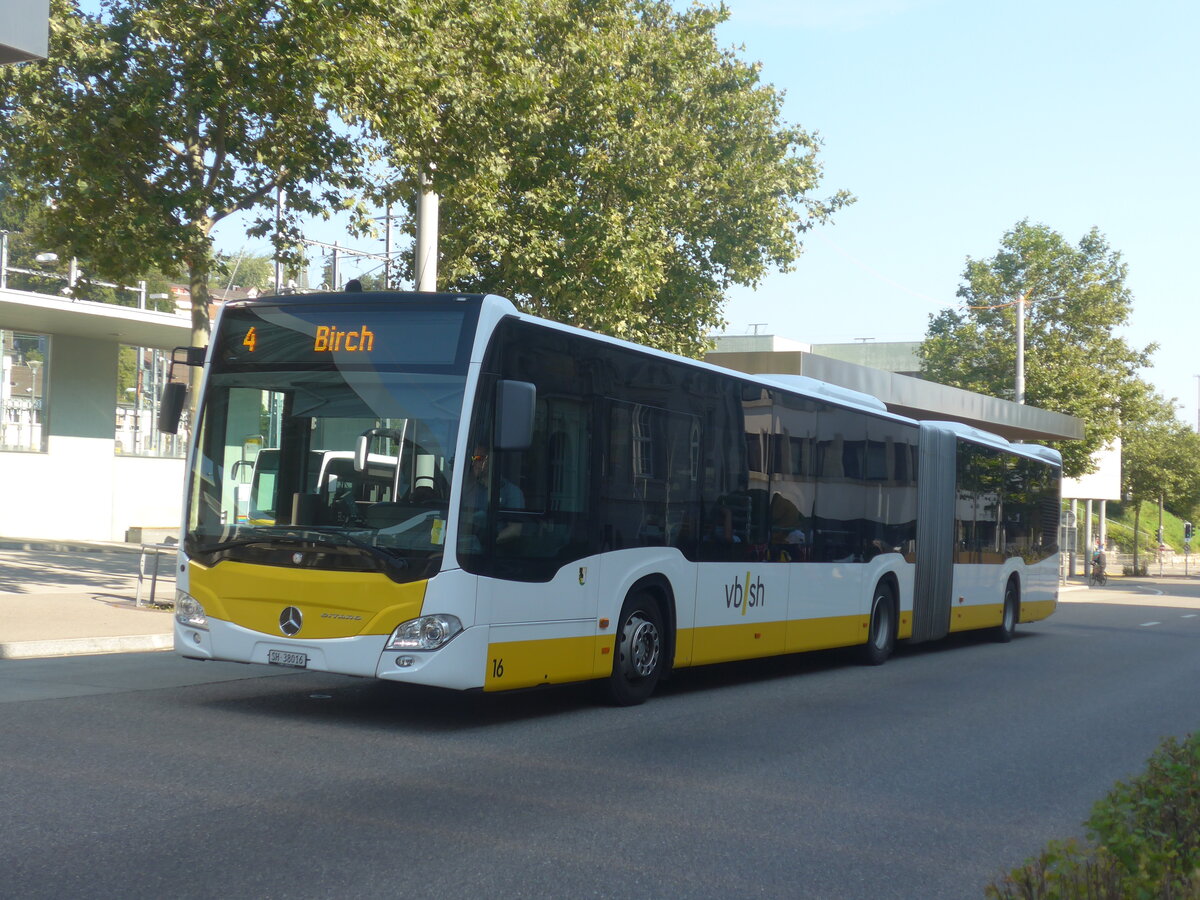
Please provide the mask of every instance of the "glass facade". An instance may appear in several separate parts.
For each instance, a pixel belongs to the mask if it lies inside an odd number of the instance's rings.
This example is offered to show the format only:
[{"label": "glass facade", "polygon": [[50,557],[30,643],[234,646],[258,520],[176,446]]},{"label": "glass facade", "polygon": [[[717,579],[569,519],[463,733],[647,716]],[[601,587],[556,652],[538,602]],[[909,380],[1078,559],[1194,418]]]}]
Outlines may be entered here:
[{"label": "glass facade", "polygon": [[[155,456],[181,458],[187,454],[189,426],[184,421],[176,434],[164,434],[157,429],[157,421],[159,402],[168,373],[171,351],[143,347],[121,346],[119,352],[115,432],[115,452],[121,455]],[[176,378],[185,377],[186,370],[179,367]]]},{"label": "glass facade", "polygon": [[0,450],[45,452],[47,432],[45,414],[48,407],[48,366],[50,362],[50,335],[0,329],[0,364],[2,368],[0,383]]}]

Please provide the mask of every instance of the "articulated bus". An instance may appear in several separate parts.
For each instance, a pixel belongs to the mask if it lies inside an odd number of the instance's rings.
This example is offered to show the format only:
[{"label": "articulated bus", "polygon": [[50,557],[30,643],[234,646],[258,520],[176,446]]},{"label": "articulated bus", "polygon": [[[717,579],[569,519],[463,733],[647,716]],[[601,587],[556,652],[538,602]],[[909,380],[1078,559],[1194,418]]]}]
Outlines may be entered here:
[{"label": "articulated bus", "polygon": [[[865,663],[882,664],[900,640],[919,642],[980,628],[1007,642],[1017,624],[1046,618],[1057,604],[1061,459],[1052,448],[1020,444],[959,424],[916,421],[893,414],[874,398],[799,376],[750,376],[535,318],[497,296],[361,292],[270,297],[224,305],[206,356],[189,469],[177,585],[175,647],[186,658],[261,663],[457,689],[503,690],[589,680],[602,681],[616,704],[639,704],[673,669],[834,647],[856,647]],[[257,467],[253,501],[248,507],[246,479]]]}]

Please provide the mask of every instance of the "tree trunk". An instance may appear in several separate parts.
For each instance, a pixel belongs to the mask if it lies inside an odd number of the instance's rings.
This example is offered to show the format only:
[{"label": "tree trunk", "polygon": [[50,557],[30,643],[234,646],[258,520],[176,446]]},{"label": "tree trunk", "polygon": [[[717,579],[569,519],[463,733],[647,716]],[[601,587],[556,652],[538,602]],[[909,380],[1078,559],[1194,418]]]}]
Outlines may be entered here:
[{"label": "tree trunk", "polygon": [[[191,312],[192,328],[191,347],[207,347],[210,339],[211,326],[209,314],[209,303],[207,259],[189,261],[189,288],[191,300]],[[190,372],[188,402],[189,423],[195,423],[202,375],[202,367],[193,367]]]}]

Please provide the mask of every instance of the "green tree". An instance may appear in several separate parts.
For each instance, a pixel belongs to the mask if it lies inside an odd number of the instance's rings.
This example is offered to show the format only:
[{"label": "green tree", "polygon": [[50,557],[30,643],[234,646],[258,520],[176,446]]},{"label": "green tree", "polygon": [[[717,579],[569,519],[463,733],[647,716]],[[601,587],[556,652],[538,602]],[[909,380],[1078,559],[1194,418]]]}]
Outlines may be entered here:
[{"label": "green tree", "polygon": [[227,0],[217,5],[183,0],[105,0],[98,15],[81,14],[76,0],[53,0],[50,60],[0,70],[0,170],[26,206],[45,209],[37,237],[94,265],[96,276],[125,283],[151,268],[189,273],[195,344],[207,342],[207,292],[212,276],[211,231],[234,211],[254,211],[253,235],[272,233],[276,191],[288,192],[281,245],[294,246],[297,218],[349,205],[346,192],[362,186],[378,136],[389,149],[376,200],[410,200],[423,172],[443,198],[442,269],[446,288],[500,291],[542,315],[685,352],[698,352],[719,318],[725,290],[733,284],[756,284],[771,267],[787,268],[799,257],[801,234],[850,200],[846,193],[815,199],[820,173],[816,136],[780,121],[782,96],[759,80],[758,68],[717,47],[714,31],[727,12],[698,6],[677,13],[666,0],[272,0]]},{"label": "green tree", "polygon": [[968,259],[957,295],[965,301],[962,309],[946,309],[932,318],[919,354],[924,378],[1005,399],[1015,399],[1017,301],[1025,302],[1025,399],[1030,405],[1079,417],[1084,423],[1085,439],[1060,444],[1066,475],[1076,476],[1091,470],[1091,455],[1122,433],[1122,422],[1145,418],[1148,389],[1136,374],[1148,364],[1155,345],[1135,350],[1115,332],[1129,320],[1133,297],[1125,283],[1127,266],[1095,228],[1073,246],[1060,233],[1025,220],[1004,235],[997,255],[981,260]]},{"label": "green tree", "polygon": [[1122,443],[1122,493],[1135,501],[1135,566],[1138,552],[1137,536],[1140,525],[1141,501],[1161,502],[1164,507],[1182,517],[1189,517],[1195,522],[1197,509],[1200,505],[1200,436],[1174,417],[1171,404],[1158,398],[1158,413],[1135,428],[1128,429]]},{"label": "green tree", "polygon": [[799,258],[801,234],[850,200],[843,191],[823,200],[813,197],[821,176],[815,135],[781,122],[782,95],[759,79],[759,67],[718,46],[714,30],[727,15],[725,7],[676,10],[666,0],[428,0],[406,4],[385,0],[346,42],[355,70],[346,102],[386,141],[395,176],[380,198],[411,201],[423,172],[441,197],[439,288],[502,293],[535,314],[680,352],[698,355],[716,325],[728,286],[756,284],[771,267],[787,268]]},{"label": "green tree", "polygon": [[[51,262],[37,262],[36,257],[40,251],[57,251],[39,238],[40,230],[38,221],[45,208],[45,203],[29,204],[29,197],[18,198],[4,181],[4,172],[0,168],[0,229],[8,231],[9,265],[45,274],[31,274],[9,271],[8,285],[17,289],[57,295],[66,290],[70,259],[59,258]],[[136,307],[139,302],[138,294],[134,290],[113,288],[94,283],[89,276],[99,268],[86,259],[78,259],[78,279],[71,293],[74,298]],[[130,281],[129,287],[136,287],[138,281],[146,281],[146,294],[168,293],[171,278],[152,268]],[[174,310],[174,302],[168,299],[146,299],[147,308],[168,311]]]},{"label": "green tree", "polygon": [[38,238],[90,262],[99,278],[126,283],[148,269],[187,272],[193,301],[193,343],[207,344],[212,227],[236,211],[257,211],[253,234],[273,233],[277,190],[288,192],[283,232],[294,236],[297,216],[326,212],[343,201],[337,189],[353,182],[362,159],[353,133],[340,124],[325,98],[325,85],[336,69],[331,53],[344,10],[321,0],[225,0],[218,4],[179,0],[105,0],[98,15],[81,13],[76,0],[52,0],[49,59],[0,69],[0,161],[6,180],[24,206],[43,209],[35,224]]},{"label": "green tree", "polygon": [[246,288],[256,288],[261,291],[274,288],[274,259],[268,256],[246,255],[227,256],[218,254],[213,269],[213,286],[223,290],[230,286]]}]

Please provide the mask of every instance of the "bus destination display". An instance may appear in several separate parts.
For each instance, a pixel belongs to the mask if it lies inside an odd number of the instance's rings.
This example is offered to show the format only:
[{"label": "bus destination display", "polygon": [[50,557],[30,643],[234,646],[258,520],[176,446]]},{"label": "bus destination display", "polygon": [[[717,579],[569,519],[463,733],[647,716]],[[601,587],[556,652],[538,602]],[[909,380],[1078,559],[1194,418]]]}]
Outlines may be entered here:
[{"label": "bus destination display", "polygon": [[223,317],[216,360],[221,364],[300,364],[363,363],[427,366],[453,366],[467,349],[464,339],[465,310],[417,308],[332,310],[328,308],[257,307],[227,310]]}]

